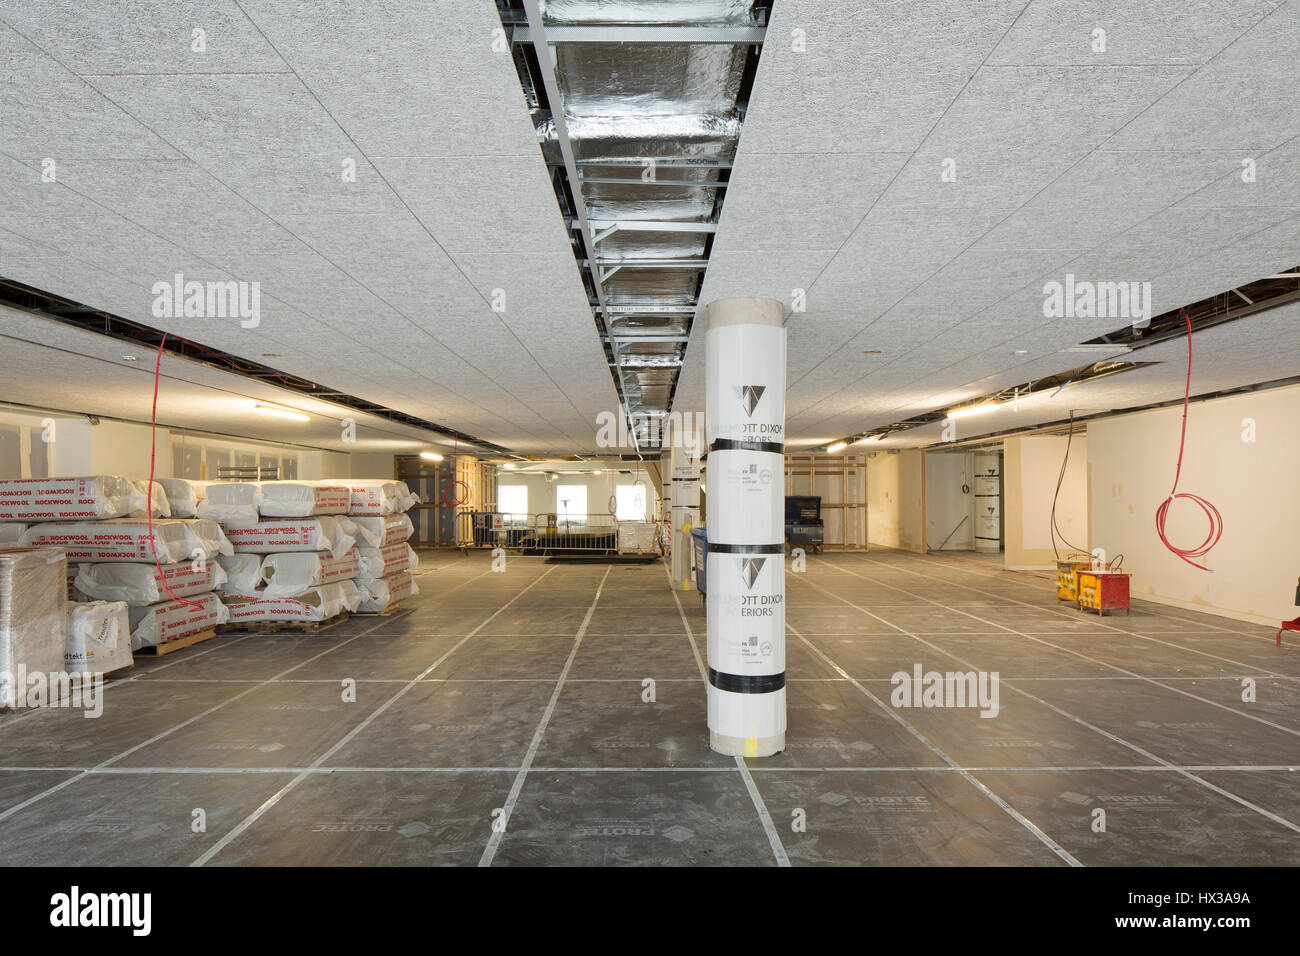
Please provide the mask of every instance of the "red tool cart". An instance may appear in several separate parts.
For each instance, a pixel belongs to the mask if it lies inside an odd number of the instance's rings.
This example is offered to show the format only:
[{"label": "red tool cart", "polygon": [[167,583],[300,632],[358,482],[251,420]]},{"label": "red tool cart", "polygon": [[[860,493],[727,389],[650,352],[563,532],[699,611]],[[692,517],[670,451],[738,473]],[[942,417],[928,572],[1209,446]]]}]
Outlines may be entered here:
[{"label": "red tool cart", "polygon": [[1096,610],[1100,617],[1105,611],[1122,609],[1130,614],[1130,574],[1124,572],[1081,569],[1077,572],[1078,584],[1078,609]]}]

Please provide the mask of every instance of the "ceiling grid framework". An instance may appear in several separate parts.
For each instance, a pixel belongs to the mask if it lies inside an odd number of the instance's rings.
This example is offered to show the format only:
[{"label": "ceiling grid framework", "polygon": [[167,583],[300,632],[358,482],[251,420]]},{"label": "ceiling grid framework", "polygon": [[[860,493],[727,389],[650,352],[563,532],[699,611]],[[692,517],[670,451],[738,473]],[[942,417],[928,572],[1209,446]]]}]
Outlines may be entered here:
[{"label": "ceiling grid framework", "polygon": [[[1044,317],[1043,284],[1066,278],[1150,283],[1156,315],[1300,263],[1300,101],[1293,89],[1300,48],[1300,0],[1203,0],[1194,15],[1158,0],[1104,6],[1061,0],[842,5],[742,0],[550,0],[534,4],[562,99],[591,240],[582,231],[552,117],[520,92],[520,54],[538,46],[523,2],[349,4],[340,0],[157,0],[124,17],[111,0],[0,1],[0,275],[528,454],[595,451],[597,415],[616,409],[703,409],[703,304],[725,295],[804,296],[807,308],[789,315],[789,444],[808,448],[1119,354],[1068,351],[1122,322]],[[1195,334],[1214,346],[1217,365],[1200,367],[1208,389],[1292,377],[1297,313],[1288,305]],[[1180,349],[1165,342],[1141,351],[1164,363],[1075,387],[1015,414],[1022,425],[1063,418],[1071,407],[1159,402],[1181,391]],[[180,273],[187,279],[260,283],[261,324],[152,317],[152,285]],[[16,383],[30,367],[77,386],[86,370],[63,348],[38,361],[35,332],[0,358],[0,375]],[[92,414],[135,401],[128,374],[84,395]],[[653,186],[641,183],[646,148],[658,138],[664,145]],[[191,29],[205,30],[206,50],[191,49]],[[1097,27],[1106,29],[1106,50],[1091,49]],[[57,164],[56,182],[41,181],[47,159]],[[355,162],[355,183],[341,179],[344,160]]]},{"label": "ceiling grid framework", "polygon": [[[553,201],[508,56],[492,50],[496,17],[491,7],[450,10],[409,1],[367,11],[342,3],[156,4],[128,23],[108,4],[49,3],[38,12],[15,3],[0,5],[0,47],[10,54],[0,149],[7,156],[4,224],[15,250],[0,275],[254,359],[268,351],[284,369],[524,451],[541,453],[591,447],[597,412],[615,405],[614,391],[591,386],[605,366],[599,345],[575,333],[585,307],[579,289],[553,290],[549,273],[568,251],[565,229],[553,219]],[[251,333],[231,323],[157,319],[149,315],[151,285],[177,273],[188,279],[258,281],[262,289],[262,325]],[[447,137],[446,102],[489,102],[474,127]],[[82,128],[32,122],[34,103],[51,113],[94,119]],[[196,55],[189,48],[191,20],[207,31],[208,51]],[[58,183],[41,183],[41,161],[50,156],[58,162]],[[381,69],[359,68],[383,37]],[[339,169],[347,158],[355,162],[356,182],[344,183]],[[88,264],[99,271],[72,285]]]},{"label": "ceiling grid framework", "polygon": [[498,0],[503,28],[509,38],[561,212],[572,235],[574,257],[636,447],[646,451],[658,443],[659,429],[652,423],[670,410],[725,196],[770,8],[770,0],[700,0],[690,3],[571,0]]},{"label": "ceiling grid framework", "polygon": [[[1155,314],[1262,277],[1300,261],[1297,237],[1300,105],[1287,78],[1300,58],[1300,9],[1296,3],[1205,4],[1193,23],[1168,6],[1146,1],[1100,12],[1064,2],[953,4],[944,13],[900,3],[832,11],[804,0],[776,4],[703,300],[729,295],[769,295],[787,301],[790,348],[788,418],[791,444],[815,445],[1079,365],[1065,350],[1115,325],[1115,320],[1046,320],[1042,286],[1069,273],[1097,281],[1151,281]],[[683,409],[703,407],[702,363],[687,362],[677,400]],[[787,185],[812,167],[869,170],[842,182],[831,176],[802,192]],[[1232,338],[1250,352],[1273,325],[1256,315],[1233,324]],[[1251,374],[1254,382],[1290,376],[1283,348]],[[1109,53],[1092,53],[1093,28],[1106,26]],[[1257,182],[1241,183],[1241,161],[1249,156],[1258,166]],[[1170,118],[1182,116],[1202,137],[1181,136]],[[1143,369],[1122,378],[1155,383],[1162,375]],[[1236,103],[1208,90],[1221,82],[1236,90]],[[797,214],[812,221],[812,229],[780,225]],[[807,312],[790,310],[796,289],[806,295]],[[955,162],[956,182],[941,181],[945,159]],[[1247,123],[1237,105],[1246,100],[1260,106]],[[797,30],[807,41],[801,53],[787,39]]]}]

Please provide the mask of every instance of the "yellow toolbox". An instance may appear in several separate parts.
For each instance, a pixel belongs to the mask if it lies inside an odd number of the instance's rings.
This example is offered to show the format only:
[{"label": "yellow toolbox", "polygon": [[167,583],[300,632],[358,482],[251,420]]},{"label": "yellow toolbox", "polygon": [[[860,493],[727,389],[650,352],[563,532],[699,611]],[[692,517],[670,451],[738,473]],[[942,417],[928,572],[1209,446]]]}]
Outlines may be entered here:
[{"label": "yellow toolbox", "polygon": [[1082,570],[1087,570],[1091,568],[1091,559],[1076,560],[1072,559],[1057,562],[1057,591],[1058,601],[1062,600],[1077,604],[1078,598],[1078,573]]}]

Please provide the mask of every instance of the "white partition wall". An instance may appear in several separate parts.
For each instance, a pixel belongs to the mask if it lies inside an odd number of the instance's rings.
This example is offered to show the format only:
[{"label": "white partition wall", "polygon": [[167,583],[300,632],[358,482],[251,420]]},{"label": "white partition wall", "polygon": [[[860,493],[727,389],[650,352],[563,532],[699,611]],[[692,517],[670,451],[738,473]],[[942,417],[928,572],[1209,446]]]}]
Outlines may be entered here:
[{"label": "white partition wall", "polygon": [[786,339],[782,302],[768,299],[736,298],[715,301],[708,306],[706,394],[709,500],[706,606],[709,675],[708,716],[711,748],[722,754],[751,757],[772,755],[784,749],[786,724],[785,659],[784,509],[783,500]]}]

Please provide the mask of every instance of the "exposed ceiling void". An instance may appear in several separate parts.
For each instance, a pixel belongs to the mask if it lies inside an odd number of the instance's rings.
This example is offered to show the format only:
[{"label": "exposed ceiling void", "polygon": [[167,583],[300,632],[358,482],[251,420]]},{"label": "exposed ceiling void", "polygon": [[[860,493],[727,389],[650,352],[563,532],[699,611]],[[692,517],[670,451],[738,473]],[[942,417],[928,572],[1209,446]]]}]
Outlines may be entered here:
[{"label": "exposed ceiling void", "polygon": [[[1300,52],[1300,2],[1196,4],[1196,18],[1178,17],[1172,43],[1167,3],[1106,4],[1108,51],[1087,48],[1100,5],[1052,0],[920,3],[828,3],[823,0],[779,0],[772,16],[701,299],[760,295],[786,301],[788,338],[787,445],[798,450],[1011,386],[1087,361],[1063,352],[1125,323],[1125,318],[1051,319],[1043,317],[1044,285],[1073,274],[1081,280],[1149,282],[1157,313],[1289,269],[1300,257],[1300,102],[1293,77]],[[1273,330],[1275,310],[1230,325],[1229,348],[1201,371],[1239,384],[1294,375],[1300,328]],[[1182,390],[1177,371],[1163,364],[1088,386],[1118,394],[1146,388],[1137,405]],[[705,408],[704,322],[695,323],[673,410]],[[802,53],[789,41],[796,30],[807,39]],[[945,160],[952,160],[956,180],[944,181]],[[1258,174],[1243,181],[1246,159]]]},{"label": "exposed ceiling void", "polygon": [[[8,280],[0,276],[0,303],[134,347],[131,352],[147,355],[162,346],[163,352],[193,360],[238,377],[249,379],[294,395],[295,399],[312,399],[412,428],[430,432],[482,451],[510,456],[509,450],[466,434],[316,383],[252,360],[207,347],[178,336],[168,335],[157,329]],[[132,361],[138,360],[141,354],[134,354]]]},{"label": "exposed ceiling void", "polygon": [[[572,270],[571,236],[555,213],[555,197],[509,50],[500,43],[501,19],[491,2],[302,0],[151,0],[147,3],[0,3],[0,275],[235,355],[258,358],[286,372],[529,455],[598,450],[596,419],[619,402],[581,284]],[[155,316],[151,287],[182,272],[187,281],[257,283],[261,294],[261,325]],[[191,50],[190,30],[206,29],[206,52]],[[56,180],[42,174],[47,158],[57,165]]]},{"label": "exposed ceiling void", "polygon": [[498,6],[574,253],[600,340],[637,449],[649,450],[658,442],[649,420],[666,415],[671,407],[710,257],[773,0],[693,0],[687,3],[610,0],[498,0]]},{"label": "exposed ceiling void", "polygon": [[[1271,275],[1151,318],[1149,323],[1134,323],[1083,343],[1064,352],[1132,353],[1173,340],[1180,345],[1190,326],[1193,335],[1272,309],[1300,301],[1300,267]],[[1122,372],[1145,368],[1159,362],[1103,360],[963,400],[955,406],[928,411],[848,436],[833,444],[854,444],[871,439],[879,439],[968,414],[981,414],[1012,408],[1018,411],[1022,401],[1053,397],[1068,386],[1079,385]],[[1242,388],[1257,388],[1261,382],[1243,383]]]}]

